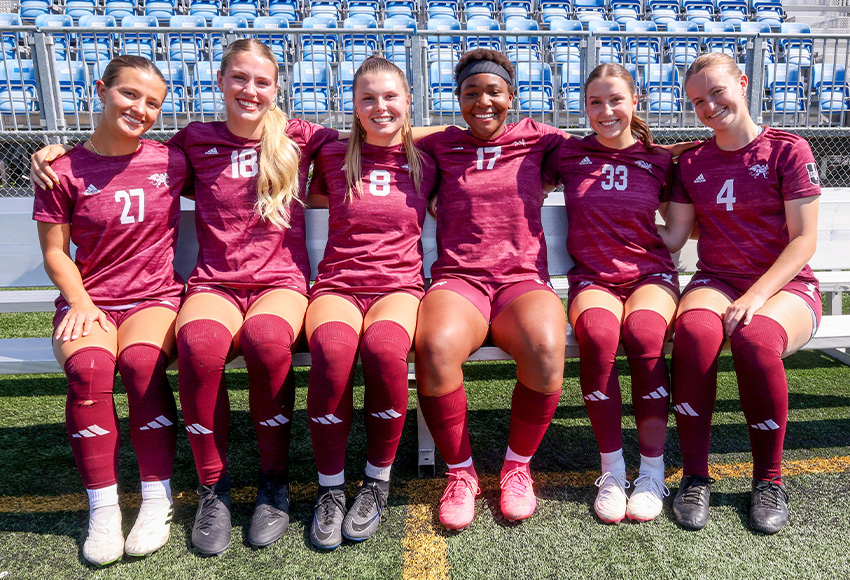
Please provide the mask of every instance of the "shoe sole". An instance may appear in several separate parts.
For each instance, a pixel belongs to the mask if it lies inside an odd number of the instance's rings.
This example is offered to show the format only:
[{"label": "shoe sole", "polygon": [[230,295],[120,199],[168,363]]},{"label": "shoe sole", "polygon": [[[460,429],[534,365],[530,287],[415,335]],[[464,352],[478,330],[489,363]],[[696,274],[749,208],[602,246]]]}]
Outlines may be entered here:
[{"label": "shoe sole", "polygon": [[84,558],[88,564],[98,568],[102,568],[114,564],[122,559],[123,555],[115,559],[107,562],[101,563],[94,562],[90,560]]},{"label": "shoe sole", "polygon": [[627,518],[630,520],[642,523],[654,520],[657,516],[647,517],[642,517],[629,514],[627,514]]},{"label": "shoe sole", "polygon": [[217,552],[211,552],[207,553],[197,549],[196,550],[200,556],[205,557],[216,557],[220,556],[226,552],[229,548],[231,544],[229,542],[228,545],[221,550]]}]

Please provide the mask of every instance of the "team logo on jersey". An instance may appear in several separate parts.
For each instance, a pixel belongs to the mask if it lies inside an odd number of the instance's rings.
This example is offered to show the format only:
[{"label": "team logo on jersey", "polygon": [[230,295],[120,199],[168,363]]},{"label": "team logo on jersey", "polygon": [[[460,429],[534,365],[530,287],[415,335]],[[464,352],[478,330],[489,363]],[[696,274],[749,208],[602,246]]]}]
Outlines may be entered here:
[{"label": "team logo on jersey", "polygon": [[516,147],[518,146],[525,147],[526,144],[525,143],[524,139],[521,139],[512,143],[512,146]]},{"label": "team logo on jersey", "polygon": [[460,151],[464,150],[464,147],[460,146],[456,147],[453,147],[452,150],[455,151]]},{"label": "team logo on jersey", "polygon": [[749,168],[749,171],[753,178],[763,177],[766,179],[768,175],[768,164],[757,164]]},{"label": "team logo on jersey", "polygon": [[812,298],[813,300],[815,297],[815,285],[811,283],[805,283],[806,290],[803,292]]},{"label": "team logo on jersey", "polygon": [[807,163],[806,166],[810,181],[814,185],[819,185],[819,177],[816,165],[815,163]]},{"label": "team logo on jersey", "polygon": [[346,168],[346,166],[347,165],[343,164],[340,169],[341,172],[345,172]]},{"label": "team logo on jersey", "polygon": [[579,165],[587,165],[592,164],[592,161],[586,156],[580,161]]},{"label": "team logo on jersey", "polygon": [[213,147],[205,152],[205,155],[218,155],[218,152],[216,147]]},{"label": "team logo on jersey", "polygon": [[641,160],[637,160],[636,163],[639,166],[649,171],[651,171],[653,167],[651,163]]},{"label": "team logo on jersey", "polygon": [[431,284],[430,288],[435,288],[444,285],[448,283],[447,281],[442,281],[438,282]]},{"label": "team logo on jersey", "polygon": [[92,196],[98,194],[101,190],[99,189],[95,186],[90,184],[83,193],[84,196]]},{"label": "team logo on jersey", "polygon": [[585,280],[578,283],[578,289],[582,289],[589,286],[593,285],[593,282],[589,280]]},{"label": "team logo on jersey", "polygon": [[148,179],[151,183],[153,185],[158,188],[163,187],[163,186],[168,187],[168,180],[169,178],[167,173],[159,173],[157,174],[153,174],[148,177]]},{"label": "team logo on jersey", "polygon": [[403,164],[405,165],[402,165],[401,169],[405,170],[410,171],[410,166],[407,164]]},{"label": "team logo on jersey", "polygon": [[659,273],[652,275],[655,277],[660,277],[666,283],[672,285],[673,279],[673,275],[669,273]]},{"label": "team logo on jersey", "polygon": [[690,284],[697,285],[702,284],[706,284],[710,283],[710,280],[706,278],[700,278],[702,279],[693,280]]},{"label": "team logo on jersey", "polygon": [[694,183],[704,183],[707,181],[706,180],[703,174],[700,174],[694,181]]}]

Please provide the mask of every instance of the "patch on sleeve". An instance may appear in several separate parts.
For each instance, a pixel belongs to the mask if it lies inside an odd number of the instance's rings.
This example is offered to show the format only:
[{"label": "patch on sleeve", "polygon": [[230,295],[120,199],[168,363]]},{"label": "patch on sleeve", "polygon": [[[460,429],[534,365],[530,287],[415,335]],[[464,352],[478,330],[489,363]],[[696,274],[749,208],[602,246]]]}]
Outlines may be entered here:
[{"label": "patch on sleeve", "polygon": [[807,163],[806,167],[809,177],[811,183],[815,185],[819,185],[819,177],[816,164],[814,163]]}]

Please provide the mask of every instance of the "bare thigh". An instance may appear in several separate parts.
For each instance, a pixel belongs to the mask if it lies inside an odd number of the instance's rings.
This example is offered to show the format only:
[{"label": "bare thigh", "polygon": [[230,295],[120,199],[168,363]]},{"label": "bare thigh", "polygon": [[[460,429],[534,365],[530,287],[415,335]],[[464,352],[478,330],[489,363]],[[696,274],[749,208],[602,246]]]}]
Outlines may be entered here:
[{"label": "bare thigh", "polygon": [[417,297],[405,292],[396,292],[377,301],[367,313],[364,322],[364,330],[374,323],[381,320],[387,320],[395,322],[404,328],[412,342],[415,335],[419,305],[420,301]]},{"label": "bare thigh", "polygon": [[787,356],[795,352],[805,345],[810,340],[813,329],[813,325],[810,308],[803,299],[792,293],[780,291],[769,299],[765,304],[756,314],[767,316],[780,324],[786,332],[788,339],[788,345],[782,356]]},{"label": "bare thigh", "polygon": [[357,307],[348,300],[340,296],[331,294],[324,294],[313,300],[308,307],[306,312],[305,329],[308,342],[316,329],[324,323],[336,321],[345,323],[353,328],[359,334],[363,324],[363,317]]},{"label": "bare thigh", "polygon": [[97,347],[108,351],[117,357],[118,351],[118,330],[112,322],[108,321],[109,332],[105,331],[99,324],[93,324],[88,335],[67,341],[54,339],[52,341],[53,351],[57,361],[63,369],[66,361],[73,353],[83,348],[92,347]]},{"label": "bare thigh", "polygon": [[199,292],[191,295],[184,301],[177,316],[175,327],[176,333],[187,323],[196,320],[214,320],[225,326],[233,338],[234,344],[234,353],[238,348],[238,334],[243,322],[243,318],[239,309],[231,302],[218,294],[203,292]]},{"label": "bare thigh", "polygon": [[151,307],[140,311],[126,319],[118,330],[119,353],[131,344],[142,343],[151,344],[163,350],[169,358],[173,359],[176,354],[175,325],[177,313],[170,309],[162,307]]},{"label": "bare thigh", "polygon": [[593,308],[603,308],[611,312],[620,320],[622,320],[624,309],[622,302],[618,298],[607,292],[591,288],[578,293],[572,301],[569,308],[569,318],[570,322],[574,327],[579,316],[586,310]]},{"label": "bare thigh", "polygon": [[625,317],[633,312],[639,310],[650,310],[656,312],[662,316],[669,326],[676,312],[677,306],[677,298],[673,291],[668,287],[662,285],[650,284],[646,284],[636,289],[626,301],[625,306]]},{"label": "bare thigh", "polygon": [[295,291],[281,288],[273,290],[264,294],[251,305],[246,313],[245,320],[260,314],[271,314],[283,318],[292,328],[294,337],[299,337],[304,324],[305,313],[307,309],[308,301],[305,296]]}]

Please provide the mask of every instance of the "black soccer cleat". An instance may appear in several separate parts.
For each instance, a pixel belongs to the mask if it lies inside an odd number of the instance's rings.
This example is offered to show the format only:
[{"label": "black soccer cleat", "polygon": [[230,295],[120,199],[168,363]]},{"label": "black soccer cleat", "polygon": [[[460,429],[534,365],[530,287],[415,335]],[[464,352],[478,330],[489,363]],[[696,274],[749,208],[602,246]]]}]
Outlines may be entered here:
[{"label": "black soccer cleat", "polygon": [[314,547],[323,550],[332,550],[338,547],[342,542],[342,525],[345,514],[345,504],[346,500],[343,486],[327,487],[319,486],[317,501],[314,507],[314,515],[310,532],[310,540]]},{"label": "black soccer cleat", "polygon": [[769,480],[753,480],[750,510],[750,525],[755,530],[767,534],[773,534],[779,532],[786,524],[789,516],[788,505],[789,497],[783,483],[779,482],[779,477]]},{"label": "black soccer cleat", "polygon": [[689,475],[682,478],[678,491],[673,501],[673,510],[675,518],[678,524],[685,528],[696,530],[702,529],[708,523],[709,511],[710,485],[715,481],[711,478]]},{"label": "black soccer cleat", "polygon": [[347,539],[358,542],[366,540],[374,534],[382,520],[382,514],[387,508],[387,500],[389,489],[389,482],[366,477],[351,507],[344,518],[342,526],[342,534]]},{"label": "black soccer cleat", "polygon": [[255,547],[263,547],[268,546],[278,540],[288,527],[289,522],[290,498],[288,476],[284,474],[276,476],[268,473],[261,472],[259,477],[256,503],[248,533],[248,541]]},{"label": "black soccer cleat", "polygon": [[192,544],[199,553],[204,556],[216,556],[220,555],[229,548],[231,541],[231,503],[229,478],[226,473],[212,486],[201,485],[198,489],[200,499],[192,533]]}]

